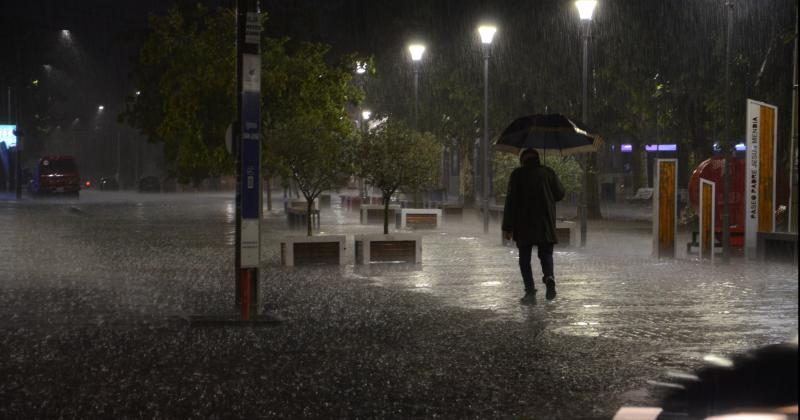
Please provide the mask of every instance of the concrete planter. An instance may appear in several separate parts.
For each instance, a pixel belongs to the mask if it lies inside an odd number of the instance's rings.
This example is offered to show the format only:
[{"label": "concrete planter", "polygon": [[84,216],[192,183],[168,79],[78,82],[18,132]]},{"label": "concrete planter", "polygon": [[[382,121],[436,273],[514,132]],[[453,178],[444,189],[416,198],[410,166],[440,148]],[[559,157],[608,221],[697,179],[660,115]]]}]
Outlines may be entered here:
[{"label": "concrete planter", "polygon": [[355,236],[355,259],[356,264],[369,264],[375,262],[402,262],[420,264],[421,262],[422,239],[421,235],[402,233],[384,235],[382,234],[360,235]]},{"label": "concrete planter", "polygon": [[435,206],[442,210],[444,223],[459,222],[463,220],[463,205],[457,204],[442,203]]},{"label": "concrete planter", "polygon": [[404,229],[406,228],[419,229],[436,229],[442,226],[442,209],[405,209],[401,209],[400,218],[400,227]]},{"label": "concrete planter", "polygon": [[[360,224],[383,224],[384,220],[384,204],[362,204],[360,207]],[[401,207],[397,205],[390,204],[388,208],[388,219],[391,224],[396,219],[396,215],[400,213]]]},{"label": "concrete planter", "polygon": [[[556,226],[556,234],[558,242],[555,246],[560,248],[567,247],[576,247],[579,243],[579,227],[575,222],[567,221],[557,221]],[[501,243],[505,246],[514,246],[514,240],[506,240],[503,237],[501,231]]]},{"label": "concrete planter", "polygon": [[322,236],[295,236],[284,239],[281,243],[281,264],[284,266],[297,266],[322,264],[329,265],[345,265],[346,241],[345,235],[324,235]]}]

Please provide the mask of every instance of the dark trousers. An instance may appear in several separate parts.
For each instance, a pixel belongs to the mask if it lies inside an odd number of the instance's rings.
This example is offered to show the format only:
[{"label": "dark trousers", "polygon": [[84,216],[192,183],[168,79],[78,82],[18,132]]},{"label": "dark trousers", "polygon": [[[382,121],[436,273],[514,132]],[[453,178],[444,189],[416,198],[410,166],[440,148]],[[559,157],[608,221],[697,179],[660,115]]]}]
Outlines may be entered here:
[{"label": "dark trousers", "polygon": [[533,245],[537,247],[537,252],[544,276],[554,276],[553,247],[553,243],[531,244],[518,244],[517,245],[519,252],[519,263],[520,269],[523,279],[524,286],[526,291],[530,291],[535,290],[531,264],[531,257]]}]

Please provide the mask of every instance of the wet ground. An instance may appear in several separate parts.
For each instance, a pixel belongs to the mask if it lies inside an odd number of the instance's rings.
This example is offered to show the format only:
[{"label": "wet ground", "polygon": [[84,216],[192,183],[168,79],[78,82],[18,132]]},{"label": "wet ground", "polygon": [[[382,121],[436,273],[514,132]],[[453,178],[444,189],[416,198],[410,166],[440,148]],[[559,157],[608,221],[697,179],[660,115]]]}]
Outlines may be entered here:
[{"label": "wet ground", "polygon": [[[231,194],[166,194],[104,193],[88,191],[77,201],[44,200],[0,201],[0,349],[0,418],[116,417],[197,418],[410,418],[608,418],[622,404],[656,404],[659,390],[646,381],[661,381],[669,370],[684,371],[699,367],[707,354],[724,355],[791,338],[797,334],[797,265],[735,261],[728,265],[701,263],[686,255],[676,260],[652,260],[648,207],[609,206],[603,209],[609,220],[590,223],[586,249],[558,248],[555,255],[559,298],[523,306],[515,249],[500,246],[497,224],[486,236],[476,215],[467,213],[463,222],[423,233],[423,264],[358,267],[286,269],[279,266],[279,239],[290,234],[281,211],[267,213],[263,224],[262,311],[284,320],[277,325],[257,327],[198,327],[189,324],[190,316],[230,313],[233,302],[233,202]],[[342,210],[336,204],[321,214],[324,233],[380,233],[381,226],[359,226],[357,216]],[[566,206],[558,216],[572,217],[575,210]]]}]

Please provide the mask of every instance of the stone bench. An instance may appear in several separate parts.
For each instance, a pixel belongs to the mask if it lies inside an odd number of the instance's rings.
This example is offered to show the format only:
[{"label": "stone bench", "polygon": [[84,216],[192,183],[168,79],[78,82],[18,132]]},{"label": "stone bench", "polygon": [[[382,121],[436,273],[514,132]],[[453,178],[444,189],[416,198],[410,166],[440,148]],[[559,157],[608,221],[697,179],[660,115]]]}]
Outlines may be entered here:
[{"label": "stone bench", "polygon": [[463,205],[459,204],[438,203],[435,207],[442,210],[442,215],[444,223],[455,222],[459,222],[463,220]]},{"label": "stone bench", "polygon": [[423,229],[435,229],[440,227],[442,223],[442,209],[407,209],[403,208],[400,213],[400,228]]},{"label": "stone bench", "polygon": [[421,263],[421,250],[422,240],[421,236],[413,234],[401,234],[384,235],[380,234],[368,235],[357,235],[355,238],[355,260],[356,264],[369,264],[375,262],[401,262],[419,264]]},{"label": "stone bench", "polygon": [[[290,207],[286,209],[287,221],[290,229],[303,229],[307,228],[307,221],[308,213],[306,209],[299,209]],[[320,211],[316,209],[311,211],[311,219],[312,229],[320,229]]]},{"label": "stone bench", "polygon": [[[360,206],[360,224],[383,224],[384,220],[384,204],[364,204]],[[396,220],[396,215],[399,214],[401,207],[397,205],[390,204],[388,208],[388,219],[390,223]]]},{"label": "stone bench", "polygon": [[286,266],[323,265],[345,265],[346,239],[344,235],[326,235],[324,236],[299,236],[287,238],[281,241],[281,265]]},{"label": "stone bench", "polygon": [[759,260],[768,261],[796,262],[798,257],[798,236],[796,233],[776,232],[757,232],[757,256]]},{"label": "stone bench", "polygon": [[[555,246],[558,247],[576,247],[579,243],[579,227],[575,222],[567,221],[556,221],[556,235],[558,242]],[[501,243],[505,246],[514,246],[514,240],[506,240],[502,235],[502,230],[501,233]]]}]

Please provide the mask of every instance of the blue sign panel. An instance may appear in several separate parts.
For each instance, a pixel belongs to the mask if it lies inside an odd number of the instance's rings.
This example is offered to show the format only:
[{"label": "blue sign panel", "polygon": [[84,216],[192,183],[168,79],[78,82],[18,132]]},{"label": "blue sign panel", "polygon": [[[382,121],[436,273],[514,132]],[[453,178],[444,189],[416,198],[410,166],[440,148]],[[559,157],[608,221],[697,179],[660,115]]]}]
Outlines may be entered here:
[{"label": "blue sign panel", "polygon": [[7,148],[11,148],[16,146],[17,140],[16,136],[13,131],[16,129],[16,125],[0,125],[0,142],[4,142]]},{"label": "blue sign panel", "polygon": [[243,116],[242,127],[241,158],[241,213],[243,219],[258,219],[260,215],[260,162],[261,158],[260,135],[260,96],[258,92],[243,92],[242,97]]}]

